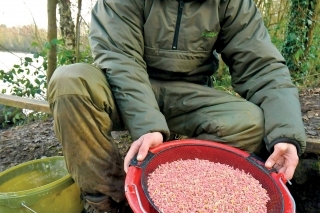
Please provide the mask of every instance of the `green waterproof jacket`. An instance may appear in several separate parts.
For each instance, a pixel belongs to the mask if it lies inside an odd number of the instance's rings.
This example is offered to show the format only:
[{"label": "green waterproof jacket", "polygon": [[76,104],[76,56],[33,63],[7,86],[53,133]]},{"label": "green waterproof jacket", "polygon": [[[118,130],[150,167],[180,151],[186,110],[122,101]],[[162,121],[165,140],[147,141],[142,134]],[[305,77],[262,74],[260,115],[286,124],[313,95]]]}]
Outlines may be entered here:
[{"label": "green waterproof jacket", "polygon": [[300,155],[305,150],[306,138],[302,121],[297,89],[292,83],[290,75],[284,59],[272,43],[260,13],[252,0],[153,0],[98,0],[92,12],[91,28],[89,38],[96,66],[106,71],[107,78],[124,121],[134,140],[146,133],[158,131],[163,133],[168,138],[170,133],[165,118],[159,109],[150,84],[149,77],[164,79],[184,79],[192,82],[206,83],[217,67],[216,51],[221,54],[222,58],[229,68],[232,79],[232,84],[236,92],[246,99],[262,108],[265,116],[265,140],[267,147],[270,151],[277,142],[286,141],[296,145]]}]

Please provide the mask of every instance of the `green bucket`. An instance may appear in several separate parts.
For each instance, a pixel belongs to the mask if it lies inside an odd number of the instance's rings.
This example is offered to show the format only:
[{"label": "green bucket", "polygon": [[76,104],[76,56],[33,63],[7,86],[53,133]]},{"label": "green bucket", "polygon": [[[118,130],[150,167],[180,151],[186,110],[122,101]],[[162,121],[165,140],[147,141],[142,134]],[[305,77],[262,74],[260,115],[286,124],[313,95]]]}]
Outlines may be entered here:
[{"label": "green bucket", "polygon": [[0,212],[3,213],[79,213],[83,210],[83,204],[80,198],[80,190],[68,173],[63,156],[57,156],[34,160],[13,167],[6,170],[0,174]]}]

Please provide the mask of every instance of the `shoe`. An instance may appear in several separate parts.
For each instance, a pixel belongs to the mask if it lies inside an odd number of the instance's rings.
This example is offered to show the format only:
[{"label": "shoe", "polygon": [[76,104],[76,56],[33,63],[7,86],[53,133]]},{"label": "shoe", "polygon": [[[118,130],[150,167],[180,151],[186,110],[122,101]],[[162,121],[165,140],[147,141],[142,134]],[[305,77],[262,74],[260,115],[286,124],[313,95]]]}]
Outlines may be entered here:
[{"label": "shoe", "polygon": [[133,213],[133,212],[128,204],[126,200],[123,201],[119,203],[116,202],[109,197],[104,195],[85,195],[83,196],[84,204],[84,209],[82,213]]}]

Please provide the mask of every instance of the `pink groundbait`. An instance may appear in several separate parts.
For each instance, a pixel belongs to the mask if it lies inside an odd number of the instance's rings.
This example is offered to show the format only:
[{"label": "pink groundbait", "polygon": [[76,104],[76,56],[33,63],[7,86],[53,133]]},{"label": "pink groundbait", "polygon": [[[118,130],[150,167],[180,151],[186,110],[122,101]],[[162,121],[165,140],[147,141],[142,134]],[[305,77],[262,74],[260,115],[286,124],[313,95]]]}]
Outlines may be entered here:
[{"label": "pink groundbait", "polygon": [[264,167],[264,163],[248,153],[216,142],[187,139],[183,140],[167,142],[151,150],[146,159],[142,162],[137,162],[135,158],[132,161],[126,177],[125,186],[126,196],[131,207],[135,213],[155,213],[159,212],[166,213],[200,212],[205,213],[218,212],[223,213],[227,212],[282,213],[295,213],[295,203],[290,193],[285,185],[286,181],[283,174],[278,174],[273,170],[269,170]]},{"label": "pink groundbait", "polygon": [[174,213],[207,212],[219,212],[223,213],[230,212],[263,213],[267,213],[267,203],[270,199],[266,191],[257,180],[250,175],[238,169],[234,169],[227,164],[214,163],[207,160],[202,160],[196,159],[194,160],[180,160],[160,165],[156,170],[149,175],[148,182],[148,192],[156,207],[162,212]]}]

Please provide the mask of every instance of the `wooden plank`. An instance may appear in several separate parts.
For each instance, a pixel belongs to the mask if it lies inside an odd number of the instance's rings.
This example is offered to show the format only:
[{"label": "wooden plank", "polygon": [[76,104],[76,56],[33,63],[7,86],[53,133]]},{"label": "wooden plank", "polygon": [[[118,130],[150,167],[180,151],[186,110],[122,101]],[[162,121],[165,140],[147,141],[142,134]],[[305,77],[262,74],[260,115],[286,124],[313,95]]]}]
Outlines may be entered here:
[{"label": "wooden plank", "polygon": [[320,154],[320,139],[314,138],[307,138],[306,150],[304,151],[307,153],[311,153]]},{"label": "wooden plank", "polygon": [[43,112],[51,114],[51,109],[50,111],[49,105],[47,101],[44,101],[27,98],[16,96],[12,95],[0,94],[0,104],[19,108],[24,109],[35,110],[33,111]]}]

